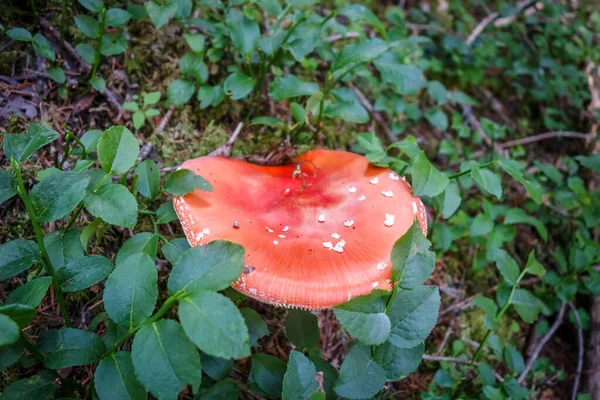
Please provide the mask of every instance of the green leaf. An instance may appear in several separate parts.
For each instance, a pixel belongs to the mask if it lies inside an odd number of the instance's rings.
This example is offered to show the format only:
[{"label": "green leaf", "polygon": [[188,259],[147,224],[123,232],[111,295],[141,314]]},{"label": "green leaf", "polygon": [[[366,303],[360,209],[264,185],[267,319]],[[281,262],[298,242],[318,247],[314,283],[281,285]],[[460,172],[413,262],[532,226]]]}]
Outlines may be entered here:
[{"label": "green leaf", "polygon": [[57,271],[66,266],[70,262],[84,257],[84,250],[81,244],[80,239],[81,232],[78,228],[73,228],[65,233],[62,230],[49,233],[44,237],[44,243],[48,253],[51,262],[53,266]]},{"label": "green leaf", "polygon": [[249,379],[250,381],[255,383],[259,390],[263,392],[268,396],[277,397],[281,396],[282,392],[282,384],[286,369],[286,363],[280,359],[267,354],[257,353],[252,355],[252,368]]},{"label": "green leaf", "polygon": [[184,238],[176,238],[167,243],[163,244],[161,249],[166,259],[173,265],[175,264],[183,252],[190,248],[188,241]]},{"label": "green leaf", "polygon": [[90,180],[89,176],[82,173],[60,171],[52,175],[52,179],[44,179],[33,187],[30,193],[31,201],[34,209],[40,222],[51,222],[63,217],[75,209],[84,197],[86,192],[86,188]]},{"label": "green leaf", "polygon": [[440,297],[437,287],[429,286],[420,286],[410,290],[396,289],[399,291],[392,304],[388,312],[392,327],[389,341],[398,348],[411,348],[423,342],[435,325],[437,321],[440,303]]},{"label": "green leaf", "polygon": [[428,84],[428,91],[430,96],[439,104],[445,104],[448,99],[448,93],[444,85],[438,81],[429,81]]},{"label": "green leaf", "polygon": [[127,172],[135,163],[139,154],[140,148],[139,144],[135,136],[125,126],[114,126],[104,131],[99,140],[97,148],[99,161],[104,171],[115,175]]},{"label": "green leaf", "polygon": [[401,63],[399,56],[392,52],[386,52],[374,60],[374,64],[381,74],[383,80],[391,85],[398,94],[404,95],[417,93],[426,83],[420,68],[415,65],[406,65]]},{"label": "green leaf", "polygon": [[200,359],[198,352],[187,338],[177,321],[163,319],[143,326],[136,334],[132,344],[131,357],[136,377],[150,393],[159,399],[177,399],[179,393],[186,385],[191,384],[196,391],[202,379]]},{"label": "green leaf", "polygon": [[272,127],[274,127],[278,125],[285,126],[285,123],[280,119],[275,117],[265,116],[259,116],[261,117],[257,117],[252,120],[250,125],[266,125]]},{"label": "green leaf", "polygon": [[192,292],[198,290],[212,290],[216,291],[225,289],[229,284],[237,279],[243,271],[245,251],[242,246],[229,242],[220,240],[211,242],[205,245],[194,247],[187,250],[179,257],[172,270],[169,278],[168,287],[170,294],[182,290]]},{"label": "green leaf", "polygon": [[413,166],[412,179],[413,188],[415,196],[426,196],[433,197],[443,192],[449,183],[449,179],[444,175],[434,166],[430,162],[426,157],[424,152],[420,152],[416,158]]},{"label": "green leaf", "polygon": [[35,151],[59,138],[59,136],[57,132],[38,124],[30,124],[26,134],[3,134],[3,149],[6,157],[9,161],[12,157],[20,164],[27,160]]},{"label": "green leaf", "polygon": [[90,85],[96,90],[96,91],[100,93],[104,91],[106,87],[106,84],[104,79],[100,77],[95,77],[89,80]]},{"label": "green leaf", "polygon": [[23,354],[25,349],[22,340],[20,340],[15,343],[11,345],[0,348],[0,371],[1,371],[9,367],[15,363],[20,359]]},{"label": "green leaf", "polygon": [[317,347],[320,337],[320,331],[318,325],[318,321],[317,316],[307,311],[292,309],[288,311],[285,321],[285,327],[288,340],[298,349],[309,349]]},{"label": "green leaf", "polygon": [[323,376],[323,388],[326,394],[327,398],[336,398],[337,396],[334,390],[334,385],[339,375],[338,370],[332,365],[319,356],[313,355],[308,357],[315,365],[318,372],[322,372]]},{"label": "green leaf", "polygon": [[20,330],[18,325],[9,317],[0,313],[0,346],[5,346],[10,345],[18,341],[20,336]]},{"label": "green leaf", "polygon": [[146,3],[146,10],[150,18],[157,29],[159,29],[168,23],[170,18],[174,16],[177,11],[178,7],[177,3],[173,1],[168,1],[163,3],[162,5],[157,2],[153,0]]},{"label": "green leaf", "polygon": [[75,16],[74,20],[77,27],[84,35],[90,38],[95,39],[99,38],[103,32],[101,32],[101,28],[100,24],[97,20],[90,16],[83,14]]},{"label": "green leaf", "polygon": [[[228,298],[218,293],[201,290],[197,290],[190,295],[180,300],[178,315],[186,335],[198,348],[207,354],[222,358],[229,358],[240,359],[250,356],[249,334],[243,318],[236,306]],[[197,327],[202,327],[201,331]]]},{"label": "green leaf", "polygon": [[283,378],[282,393],[282,400],[303,400],[307,398],[318,389],[318,384],[315,378],[316,373],[316,369],[313,363],[304,355],[298,351],[292,350],[288,362],[287,370]]},{"label": "green leaf", "polygon": [[535,252],[536,251],[532,250],[529,255],[527,260],[526,269],[528,273],[536,275],[540,277],[544,277],[546,273],[546,271],[544,267],[539,263],[535,256]]},{"label": "green leaf", "polygon": [[502,195],[502,189],[501,182],[497,174],[490,170],[485,168],[473,168],[470,175],[486,192],[491,194],[495,196],[499,199]]},{"label": "green leaf", "polygon": [[543,306],[542,302],[530,292],[524,289],[516,289],[513,296],[511,303],[524,322],[530,324],[534,323],[537,319],[539,314],[542,310]]},{"label": "green leaf", "polygon": [[78,1],[82,6],[88,10],[96,13],[100,13],[104,7],[103,1],[101,0],[78,0]]},{"label": "green leaf", "polygon": [[51,329],[43,332],[39,340],[39,351],[45,354],[44,365],[48,368],[55,369],[94,364],[97,360],[105,351],[105,345],[101,338],[92,332],[70,328],[64,328],[60,330],[56,329]]},{"label": "green leaf", "polygon": [[393,381],[397,381],[402,379],[417,369],[422,359],[424,352],[424,347],[422,343],[412,348],[399,348],[386,341],[380,348],[374,360],[386,373],[387,379]]},{"label": "green leaf", "polygon": [[205,37],[201,34],[189,34],[187,33],[183,35],[186,42],[192,51],[199,53],[203,52],[205,43]]},{"label": "green leaf", "polygon": [[516,285],[519,275],[519,267],[517,263],[505,250],[501,249],[495,249],[492,254],[492,260],[495,261],[497,268],[506,282],[512,286]]},{"label": "green leaf", "polygon": [[495,319],[497,315],[498,308],[496,304],[492,299],[482,296],[477,296],[472,300],[471,305],[476,306],[480,308],[484,311],[486,315],[484,321],[484,327],[488,329],[495,330],[498,325]]},{"label": "green leaf", "polygon": [[336,57],[331,68],[331,73],[335,72],[341,69],[356,63],[366,62],[379,56],[387,51],[389,47],[389,44],[382,40],[377,38],[365,39],[358,43],[345,46]]},{"label": "green leaf", "polygon": [[0,305],[0,315],[4,315],[10,318],[22,329],[28,326],[29,324],[35,317],[36,312],[34,308],[26,305],[20,304],[11,304],[9,305]]},{"label": "green leaf", "polygon": [[32,36],[30,32],[23,28],[16,27],[10,29],[6,31],[6,35],[12,39],[19,41],[29,42],[33,40]]},{"label": "green leaf", "polygon": [[17,194],[17,182],[13,175],[3,169],[0,169],[0,204],[8,200]]},{"label": "green leaf", "polygon": [[376,345],[381,344],[386,341],[389,336],[391,326],[389,318],[385,313],[386,302],[389,297],[389,292],[382,290],[373,290],[370,294],[357,297],[345,303],[333,308],[336,317],[340,323],[349,335],[358,339],[363,343],[370,345]]},{"label": "green leaf", "polygon": [[312,95],[320,90],[319,85],[315,83],[302,81],[293,75],[289,75],[279,78],[272,82],[269,88],[269,96],[276,101],[279,101],[295,97]]},{"label": "green leaf", "polygon": [[83,60],[89,64],[94,64],[96,60],[97,55],[96,50],[91,46],[87,44],[78,44],[77,43],[76,48],[77,53],[81,56]]},{"label": "green leaf", "polygon": [[97,129],[93,129],[95,130],[90,130],[85,133],[80,139],[85,146],[86,152],[90,153],[95,150],[101,137],[103,132]]},{"label": "green leaf", "polygon": [[214,86],[201,86],[198,92],[197,96],[197,100],[201,102],[200,109],[205,109],[211,105],[215,107],[219,105],[223,101],[225,94],[221,85]]},{"label": "green leaf", "polygon": [[241,12],[234,8],[230,8],[225,17],[225,21],[229,30],[230,36],[234,46],[238,49],[243,57],[247,59],[254,53],[260,34],[260,30],[257,22],[248,18]]},{"label": "green leaf", "polygon": [[267,325],[261,316],[254,310],[251,308],[246,307],[238,309],[242,316],[248,329],[250,344],[253,347],[258,345],[258,339],[263,337],[269,335],[269,331]]},{"label": "green leaf", "polygon": [[56,378],[56,374],[52,371],[45,370],[36,375],[16,381],[2,391],[2,400],[43,400],[50,399],[58,388],[59,387],[55,384]]},{"label": "green leaf", "polygon": [[485,235],[489,233],[493,230],[494,226],[494,221],[486,214],[478,214],[473,220],[471,226],[471,237],[476,237]]},{"label": "green leaf", "polygon": [[115,263],[120,264],[126,259],[133,255],[141,253],[147,254],[153,263],[156,258],[159,235],[149,232],[141,232],[128,239],[118,251]]},{"label": "green leaf", "polygon": [[136,166],[135,173],[138,177],[136,188],[141,195],[147,198],[152,198],[158,195],[160,191],[160,172],[158,166],[151,160],[146,160]]},{"label": "green leaf", "polygon": [[361,104],[358,98],[354,92],[347,88],[339,88],[332,92],[338,102],[326,106],[324,111],[325,115],[331,118],[338,118],[349,122],[360,123],[365,123],[369,121],[369,115],[366,109]]},{"label": "green leaf", "polygon": [[58,67],[52,67],[47,70],[48,75],[51,79],[60,84],[61,84],[65,83],[66,79],[66,77],[65,73],[63,69]]},{"label": "green leaf", "polygon": [[157,104],[161,97],[161,92],[159,91],[154,91],[156,92],[144,93],[142,94],[143,98],[143,106],[145,107],[151,105]]},{"label": "green leaf", "polygon": [[89,193],[84,199],[85,208],[95,217],[100,218],[107,223],[127,228],[133,229],[137,223],[138,209],[138,205],[135,199],[125,186],[118,184],[111,184],[102,186],[94,193]]},{"label": "green leaf", "polygon": [[232,400],[240,398],[238,387],[235,381],[230,379],[226,379],[216,383],[209,388],[204,388],[199,391],[197,396],[197,400]]},{"label": "green leaf", "polygon": [[110,355],[100,361],[94,375],[94,382],[96,391],[100,400],[124,399],[139,400],[145,400],[148,396],[143,386],[139,383],[135,377],[130,353],[125,351],[121,351]]},{"label": "green leaf", "polygon": [[498,165],[507,173],[523,185],[530,195],[531,197],[537,204],[541,204],[543,195],[543,188],[539,184],[531,182],[525,179],[522,173],[522,167],[520,163],[516,161],[512,160],[499,160]]},{"label": "green leaf", "polygon": [[446,114],[442,110],[438,109],[430,109],[425,112],[424,116],[431,125],[438,129],[442,131],[446,131],[448,127],[448,118]]},{"label": "green leaf", "polygon": [[34,241],[21,239],[17,239],[0,245],[0,281],[14,276],[26,270],[39,260],[40,254],[37,244]]},{"label": "green leaf", "polygon": [[181,105],[187,103],[191,98],[195,90],[195,84],[188,80],[182,79],[178,79],[169,84],[167,91],[167,99],[169,103],[176,105]]},{"label": "green leaf", "polygon": [[183,196],[194,191],[196,189],[212,192],[213,188],[207,180],[191,171],[186,169],[180,169],[171,174],[165,183],[164,190],[169,193],[176,196]]},{"label": "green leaf", "polygon": [[103,298],[106,312],[113,321],[129,330],[135,327],[151,315],[154,310],[158,296],[157,280],[158,276],[157,270],[153,260],[145,253],[136,253],[117,262],[115,270],[110,275],[105,285]]},{"label": "green leaf", "polygon": [[157,219],[157,223],[160,224],[168,223],[174,221],[178,219],[178,217],[174,209],[172,202],[166,202],[160,206],[156,213]]},{"label": "green leaf", "polygon": [[243,73],[238,71],[231,74],[226,78],[223,84],[223,88],[224,92],[234,100],[244,99],[252,90],[255,84],[255,80],[251,78]]},{"label": "green leaf", "polygon": [[6,304],[23,304],[34,308],[38,307],[45,295],[52,281],[52,277],[39,277],[17,288],[10,293],[6,300]]},{"label": "green leaf", "polygon": [[592,169],[597,172],[600,173],[600,155],[598,154],[594,154],[590,156],[585,156],[581,155],[573,157],[583,166]]},{"label": "green leaf", "polygon": [[299,104],[295,102],[291,102],[290,105],[290,110],[293,117],[296,122],[305,121],[307,116],[306,113],[305,109]]},{"label": "green leaf", "polygon": [[352,4],[345,7],[338,12],[343,15],[344,15],[354,22],[360,22],[364,21],[368,23],[374,27],[386,40],[387,38],[387,33],[384,25],[371,10],[363,5],[359,4]]},{"label": "green leaf", "polygon": [[[188,52],[180,59],[179,66],[180,71],[183,76],[188,78],[192,78],[200,83],[205,82],[208,78],[209,73],[208,68],[204,62],[202,54],[192,52]],[[193,89],[192,94],[193,96]]]},{"label": "green leaf", "polygon": [[106,22],[108,26],[115,27],[119,27],[124,25],[133,17],[130,13],[120,8],[111,8],[106,11]]},{"label": "green leaf", "polygon": [[394,282],[398,282],[399,287],[406,289],[411,289],[420,286],[429,278],[435,267],[435,253],[428,250],[432,244],[425,237],[422,232],[418,221],[415,221],[407,232],[401,238],[397,240],[392,249],[391,257],[392,265],[392,275]]},{"label": "green leaf", "polygon": [[504,353],[504,358],[506,362],[509,369],[516,374],[523,372],[525,366],[524,361],[522,356],[517,349],[512,346],[506,346]]},{"label": "green leaf", "polygon": [[121,33],[117,32],[118,33],[104,34],[103,37],[101,49],[101,54],[108,57],[116,55],[123,54],[127,50],[128,46],[128,41],[126,37]]},{"label": "green leaf", "polygon": [[86,289],[99,282],[107,278],[114,268],[112,262],[108,259],[99,255],[91,255],[81,259],[72,261],[59,271],[59,275],[62,281],[62,289],[66,292],[73,292]]},{"label": "green leaf", "polygon": [[233,367],[234,363],[232,359],[225,359],[211,356],[201,352],[201,360],[203,371],[210,377],[215,380],[222,380],[228,377]]},{"label": "green leaf", "polygon": [[371,360],[371,355],[370,348],[359,342],[353,345],[343,362],[341,366],[339,376],[335,384],[334,389],[337,394],[342,397],[356,399],[368,399],[376,395],[383,387],[386,382],[386,371],[376,363]]},{"label": "green leaf", "polygon": [[137,111],[133,113],[132,118],[133,123],[135,129],[139,129],[144,125],[145,121],[145,116],[143,112],[141,111]]},{"label": "green leaf", "polygon": [[444,219],[448,219],[457,211],[460,206],[462,199],[460,192],[460,189],[457,183],[453,182],[450,182],[443,193],[442,215]]},{"label": "green leaf", "polygon": [[33,36],[33,46],[36,53],[41,54],[45,58],[50,61],[54,62],[56,58],[56,55],[53,48],[44,36],[38,33]]},{"label": "green leaf", "polygon": [[548,232],[545,225],[538,219],[534,217],[527,214],[523,209],[519,208],[511,208],[506,214],[504,221],[505,224],[525,224],[532,225],[536,230],[540,236],[544,241],[548,241]]}]

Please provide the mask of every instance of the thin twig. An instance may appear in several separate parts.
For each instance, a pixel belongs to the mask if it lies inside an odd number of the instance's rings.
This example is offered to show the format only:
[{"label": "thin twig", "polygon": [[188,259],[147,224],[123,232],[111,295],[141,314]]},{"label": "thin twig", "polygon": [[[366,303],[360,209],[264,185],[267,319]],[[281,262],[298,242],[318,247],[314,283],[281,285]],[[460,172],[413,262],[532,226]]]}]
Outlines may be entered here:
[{"label": "thin twig", "polygon": [[574,315],[575,320],[577,324],[578,352],[578,359],[576,372],[575,379],[572,391],[571,400],[576,400],[577,399],[583,366],[584,348],[584,340],[581,321],[577,310],[571,301],[568,304],[572,311]]},{"label": "thin twig", "polygon": [[[479,363],[475,362],[476,363],[471,363],[471,361],[467,359],[463,359],[454,357],[440,356],[436,356],[425,354],[422,359],[427,361],[442,362],[450,362],[458,364],[478,366]],[[499,382],[504,382],[504,379],[501,375],[494,371],[495,375]]]},{"label": "thin twig", "polygon": [[563,137],[579,139],[586,140],[591,140],[596,136],[592,133],[585,134],[585,133],[562,131],[553,131],[535,135],[513,140],[505,142],[498,144],[499,147],[503,149],[519,145],[528,144],[540,141],[558,137]]},{"label": "thin twig", "polygon": [[462,112],[463,116],[468,125],[469,125],[478,132],[488,147],[492,148],[497,153],[504,155],[504,150],[500,147],[498,143],[493,142],[491,138],[487,135],[474,115],[472,108],[466,104],[462,105]]},{"label": "thin twig", "polygon": [[[71,56],[77,60],[81,67],[85,72],[91,72],[92,66],[83,60],[83,59],[76,50],[70,43],[65,40],[62,43]],[[45,19],[41,19],[40,23],[52,36],[56,41],[61,42],[61,37],[60,32]]]},{"label": "thin twig", "polygon": [[359,99],[361,103],[379,124],[383,129],[387,137],[391,142],[395,142],[397,139],[395,135],[392,132],[390,128],[385,121],[381,114],[374,110],[373,106],[364,94],[356,87],[352,84],[348,84],[355,93]]},{"label": "thin twig", "polygon": [[211,156],[225,156],[225,157],[229,156],[234,143],[237,139],[242,129],[244,124],[240,122],[226,143],[209,154]]},{"label": "thin twig", "polygon": [[155,133],[161,133],[166,127],[174,111],[175,107],[175,105],[171,105],[169,109],[165,114],[165,115],[158,126],[157,127],[155,131]]},{"label": "thin twig", "polygon": [[475,40],[485,29],[489,24],[497,18],[498,18],[500,14],[495,12],[490,14],[480,22],[470,34],[464,42],[468,45],[472,44]]},{"label": "thin twig", "polygon": [[334,34],[327,37],[323,38],[323,40],[330,43],[344,39],[357,38],[360,36],[360,32],[348,32],[345,34]]},{"label": "thin twig", "polygon": [[563,303],[555,320],[552,326],[548,332],[542,337],[536,346],[523,371],[518,378],[517,382],[522,383],[533,366],[535,362],[539,356],[542,350],[545,345],[550,339],[562,323],[564,319],[566,305],[567,304]]}]

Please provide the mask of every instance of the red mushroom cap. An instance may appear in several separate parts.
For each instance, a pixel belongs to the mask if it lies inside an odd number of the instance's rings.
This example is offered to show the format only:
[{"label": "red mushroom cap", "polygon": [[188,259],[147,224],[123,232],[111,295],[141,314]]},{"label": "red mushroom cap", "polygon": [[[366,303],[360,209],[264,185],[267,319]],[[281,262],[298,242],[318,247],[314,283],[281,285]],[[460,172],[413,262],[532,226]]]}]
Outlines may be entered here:
[{"label": "red mushroom cap", "polygon": [[246,268],[238,280],[232,284],[235,289],[260,301],[279,305],[311,309],[327,308],[343,303],[354,297],[367,294],[375,288],[390,290],[391,265],[390,256],[393,245],[417,219],[425,235],[427,230],[426,210],[420,199],[413,196],[410,184],[390,170],[371,165],[365,157],[344,151],[316,150],[298,156],[295,164],[277,167],[256,165],[233,159],[207,156],[187,161],[180,168],[189,169],[208,180],[214,188],[213,193],[197,190],[182,197],[175,197],[173,203],[190,245],[196,246],[215,240],[227,240],[242,245],[246,251]]}]

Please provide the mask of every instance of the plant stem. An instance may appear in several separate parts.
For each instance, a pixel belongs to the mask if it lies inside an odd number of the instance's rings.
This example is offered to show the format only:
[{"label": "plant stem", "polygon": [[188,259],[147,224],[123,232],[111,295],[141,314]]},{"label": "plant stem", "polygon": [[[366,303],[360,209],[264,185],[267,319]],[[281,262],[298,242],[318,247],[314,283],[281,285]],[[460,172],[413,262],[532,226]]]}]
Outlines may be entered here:
[{"label": "plant stem", "polygon": [[132,336],[144,326],[151,323],[155,322],[163,316],[175,303],[177,301],[186,296],[187,292],[184,290],[180,290],[166,300],[160,308],[155,314],[143,321],[135,327],[130,329],[125,335],[118,339],[116,343],[106,352],[102,358],[109,356],[115,352],[119,346]]},{"label": "plant stem", "polygon": [[106,23],[106,10],[107,9],[103,8],[101,13],[100,32],[100,36],[98,40],[98,46],[96,52],[94,63],[91,74],[90,78],[94,78],[100,65],[101,57],[102,56],[101,51],[105,29]]},{"label": "plant stem", "polygon": [[473,169],[478,168],[484,168],[489,167],[495,165],[499,161],[495,160],[494,160],[487,163],[483,164],[477,166],[464,171],[459,172],[448,176],[448,179],[454,179],[468,174],[472,172]]},{"label": "plant stem", "polygon": [[11,159],[11,163],[14,169],[16,175],[18,186],[18,193],[23,202],[30,217],[31,222],[35,232],[37,244],[40,251],[42,262],[47,273],[51,276],[56,296],[59,306],[60,312],[67,327],[71,326],[63,294],[57,277],[47,252],[44,242],[44,236],[36,213],[28,193],[26,190],[23,179],[20,166],[14,159]]},{"label": "plant stem", "polygon": [[[507,301],[503,307],[494,319],[494,322],[498,322],[502,316],[506,313],[512,302],[513,297],[515,292],[519,285],[520,280],[523,278],[526,272],[526,268],[524,268],[517,279],[515,283],[512,287],[511,292]],[[471,360],[469,365],[473,365],[477,360],[481,353],[490,335],[491,335],[494,330],[488,329],[484,337]]]}]

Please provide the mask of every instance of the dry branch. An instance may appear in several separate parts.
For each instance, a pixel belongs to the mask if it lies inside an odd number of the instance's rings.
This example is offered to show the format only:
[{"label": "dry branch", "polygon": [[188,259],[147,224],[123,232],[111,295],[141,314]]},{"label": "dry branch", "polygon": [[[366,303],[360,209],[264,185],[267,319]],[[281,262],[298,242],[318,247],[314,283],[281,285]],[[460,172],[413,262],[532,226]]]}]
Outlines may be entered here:
[{"label": "dry branch", "polygon": [[536,346],[523,371],[518,378],[518,382],[521,383],[526,377],[528,373],[531,369],[539,356],[543,348],[550,339],[554,334],[562,323],[564,319],[566,304],[563,303],[555,320],[552,326],[548,332],[540,340]]},{"label": "dry branch", "polygon": [[226,143],[209,154],[211,156],[225,156],[225,157],[229,156],[234,143],[237,139],[242,129],[244,124],[240,122],[235,129],[231,136]]},{"label": "dry branch", "polygon": [[359,100],[363,106],[368,112],[372,114],[373,118],[378,122],[383,129],[387,137],[391,142],[395,142],[397,139],[395,135],[392,132],[390,128],[385,121],[381,114],[374,110],[373,106],[367,98],[358,88],[351,84],[348,86],[350,86],[357,96]]},{"label": "dry branch", "polygon": [[573,400],[577,400],[577,394],[578,394],[583,366],[584,350],[584,343],[583,332],[580,318],[576,308],[573,303],[569,302],[569,306],[573,312],[575,320],[577,324],[578,351],[578,359],[575,378],[574,385],[573,384],[571,399]]},{"label": "dry branch", "polygon": [[580,139],[585,140],[590,140],[594,138],[595,134],[591,133],[585,134],[585,133],[562,131],[553,131],[536,135],[509,141],[498,144],[502,149],[519,145],[523,145],[554,138],[559,137],[563,137]]}]

